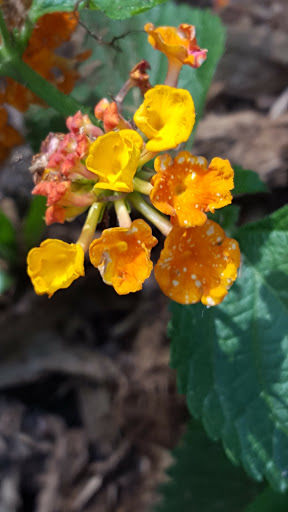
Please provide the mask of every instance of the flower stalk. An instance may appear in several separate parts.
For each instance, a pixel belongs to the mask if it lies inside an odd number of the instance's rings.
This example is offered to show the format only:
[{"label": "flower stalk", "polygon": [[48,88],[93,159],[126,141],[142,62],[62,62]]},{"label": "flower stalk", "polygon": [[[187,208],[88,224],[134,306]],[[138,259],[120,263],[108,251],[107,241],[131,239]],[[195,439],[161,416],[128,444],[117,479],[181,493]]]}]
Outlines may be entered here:
[{"label": "flower stalk", "polygon": [[76,242],[81,245],[85,253],[88,250],[89,246],[93,239],[95,231],[101,215],[104,208],[104,204],[96,202],[91,205],[87,217],[82,229],[80,236]]},{"label": "flower stalk", "polygon": [[168,219],[159,213],[144,200],[138,192],[134,192],[129,195],[129,200],[138,211],[155,225],[163,235],[167,236],[170,232],[172,228],[172,225]]},{"label": "flower stalk", "polygon": [[182,62],[176,59],[174,59],[170,58],[169,60],[168,58],[168,69],[166,78],[164,84],[173,87],[177,87],[179,76],[182,66]]},{"label": "flower stalk", "polygon": [[145,195],[149,195],[153,187],[149,181],[146,181],[135,176],[133,180],[133,185],[134,191],[141,193]]},{"label": "flower stalk", "polygon": [[119,224],[120,227],[125,228],[130,228],[132,222],[129,214],[124,200],[116,200],[114,204],[115,209]]}]

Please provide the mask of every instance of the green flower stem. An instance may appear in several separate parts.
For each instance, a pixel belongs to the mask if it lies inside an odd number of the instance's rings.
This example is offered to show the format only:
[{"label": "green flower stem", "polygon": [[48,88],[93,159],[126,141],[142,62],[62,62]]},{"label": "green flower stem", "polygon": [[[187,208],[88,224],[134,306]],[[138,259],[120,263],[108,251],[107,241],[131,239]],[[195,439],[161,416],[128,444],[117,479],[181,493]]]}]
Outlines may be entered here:
[{"label": "green flower stem", "polygon": [[26,64],[16,52],[7,51],[7,46],[2,53],[4,58],[0,65],[0,76],[9,76],[33,92],[47,104],[65,117],[73,115],[79,110],[83,113],[88,115],[91,121],[97,126],[102,126],[100,122],[96,119],[90,110],[80,104],[72,97],[61,92],[52,84],[45,79]]},{"label": "green flower stem", "polygon": [[172,225],[169,220],[148,204],[137,191],[132,193],[127,196],[133,205],[140,213],[154,224],[158,228],[160,232],[166,236],[169,234],[172,228]]},{"label": "green flower stem", "polygon": [[130,228],[132,222],[129,214],[124,200],[118,200],[114,202],[114,205],[120,227],[125,228]]},{"label": "green flower stem", "polygon": [[146,181],[150,181],[152,177],[155,173],[154,170],[150,169],[145,170],[145,166],[144,168],[138,170],[136,174],[136,177],[142,179]]},{"label": "green flower stem", "polygon": [[12,45],[11,36],[9,31],[7,27],[2,13],[0,9],[0,32],[3,42],[4,47],[5,47],[8,49],[10,49]]},{"label": "green flower stem", "polygon": [[135,176],[133,179],[133,187],[134,191],[139,192],[148,196],[153,188],[152,184],[148,181],[145,181]]},{"label": "green flower stem", "polygon": [[93,239],[97,225],[103,209],[106,206],[102,203],[98,203],[96,202],[91,205],[87,217],[81,232],[80,236],[76,242],[81,245],[85,253],[89,248],[89,246]]}]

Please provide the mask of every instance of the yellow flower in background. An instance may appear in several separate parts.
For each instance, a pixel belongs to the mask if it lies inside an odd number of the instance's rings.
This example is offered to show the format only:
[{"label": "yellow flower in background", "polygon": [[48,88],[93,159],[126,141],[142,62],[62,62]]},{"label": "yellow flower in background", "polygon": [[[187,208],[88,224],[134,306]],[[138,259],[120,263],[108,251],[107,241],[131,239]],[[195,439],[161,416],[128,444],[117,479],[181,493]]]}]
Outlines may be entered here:
[{"label": "yellow flower in background", "polygon": [[112,228],[104,230],[101,237],[93,241],[90,246],[90,258],[91,262],[100,272],[105,283],[113,286],[116,292],[121,295],[126,294],[140,290],[144,281],[150,276],[153,266],[150,257],[151,250],[157,243],[157,239],[153,236],[150,226],[141,219],[137,219],[131,224],[130,228]]},{"label": "yellow flower in background", "polygon": [[125,129],[118,132],[110,132],[102,136],[99,136],[95,142],[90,145],[89,154],[86,160],[86,166],[89,170],[97,175],[99,179],[94,188],[106,189],[123,192],[129,192],[133,191],[133,178],[137,169],[143,144],[142,137],[134,130]]},{"label": "yellow flower in background", "polygon": [[190,135],[195,122],[195,113],[194,104],[190,93],[186,90],[164,85],[157,85],[145,94],[144,101],[134,115],[134,121],[138,128],[150,139],[146,145],[147,150],[153,152],[157,152],[175,148],[181,143],[187,141]]},{"label": "yellow flower in background", "polygon": [[230,191],[234,186],[234,172],[229,161],[217,157],[212,160],[209,166],[206,159],[202,157],[197,157],[187,151],[182,151],[177,155],[173,161],[169,154],[159,155],[155,160],[154,166],[157,174],[153,176],[151,181],[153,188],[150,194],[150,198],[153,205],[163,213],[171,216],[171,223],[184,227],[191,227],[203,225],[207,219],[206,211],[214,213],[215,209],[224,207],[232,202],[232,196]]},{"label": "yellow flower in background", "polygon": [[224,230],[215,222],[208,220],[203,226],[187,228],[174,227],[166,238],[159,260],[154,269],[156,279],[163,293],[175,301],[182,304],[193,304],[201,301],[204,305],[213,306],[222,302],[237,276],[237,270],[240,265],[240,253],[239,246],[236,240],[230,238],[226,238]]},{"label": "yellow flower in background", "polygon": [[177,28],[164,26],[156,28],[152,23],[147,23],[144,28],[148,35],[148,41],[154,49],[160,50],[162,52],[171,60],[175,59],[194,68],[198,68],[206,60],[207,54],[207,50],[199,47],[197,43],[195,26],[186,24],[182,24]]},{"label": "yellow flower in background", "polygon": [[68,288],[74,280],[81,276],[85,276],[84,267],[84,251],[80,244],[69,244],[57,239],[48,239],[41,243],[40,247],[34,248],[28,253],[27,262],[27,270],[30,277],[36,293],[40,295],[48,294],[49,298],[58,290],[64,288]]}]

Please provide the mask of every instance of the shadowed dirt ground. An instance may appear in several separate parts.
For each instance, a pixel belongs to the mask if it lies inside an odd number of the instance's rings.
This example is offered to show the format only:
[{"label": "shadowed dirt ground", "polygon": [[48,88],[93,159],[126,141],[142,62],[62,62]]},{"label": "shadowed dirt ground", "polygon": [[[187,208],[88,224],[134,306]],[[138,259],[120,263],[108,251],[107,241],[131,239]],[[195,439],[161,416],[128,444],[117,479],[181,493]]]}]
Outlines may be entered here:
[{"label": "shadowed dirt ground", "polygon": [[[175,446],[184,430],[187,416],[184,399],[176,394],[174,373],[169,368],[169,343],[166,333],[168,300],[161,294],[153,277],[144,285],[143,292],[121,298],[110,288],[104,285],[94,269],[88,268],[86,277],[73,284],[69,290],[59,291],[51,300],[35,295],[26,276],[24,264],[19,268],[17,285],[0,299],[0,512],[145,512],[157,498],[156,485],[165,479],[164,472],[171,462],[170,450]],[[263,194],[237,200],[241,207],[241,222],[256,219],[286,203],[288,192],[288,34],[288,5],[286,0],[265,1],[231,0],[229,7],[218,10],[228,30],[227,48],[210,91],[205,115],[199,126],[195,144],[195,154],[203,154],[208,160],[216,155],[258,172],[271,189],[271,195]],[[27,145],[15,151],[3,167],[0,177],[0,205],[18,227],[28,202],[32,184],[28,169],[32,152]],[[73,241],[80,226],[76,222],[68,226],[54,226],[48,235]],[[211,3],[198,0],[190,4],[206,7]]]}]

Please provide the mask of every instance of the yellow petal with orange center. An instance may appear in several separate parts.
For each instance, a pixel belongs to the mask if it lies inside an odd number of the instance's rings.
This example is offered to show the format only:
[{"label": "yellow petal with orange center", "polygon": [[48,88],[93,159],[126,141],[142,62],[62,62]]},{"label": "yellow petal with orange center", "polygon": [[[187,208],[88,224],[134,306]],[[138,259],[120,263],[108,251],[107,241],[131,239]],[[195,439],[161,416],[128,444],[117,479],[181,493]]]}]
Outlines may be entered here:
[{"label": "yellow petal with orange center", "polygon": [[173,300],[182,304],[193,304],[200,301],[205,305],[212,306],[220,303],[227,294],[230,287],[237,277],[237,269],[240,264],[240,251],[237,241],[230,238],[226,238],[223,229],[215,222],[208,220],[204,226],[191,228],[174,227],[167,237],[159,260],[154,269],[156,279],[162,291]]},{"label": "yellow petal with orange center", "polygon": [[144,97],[144,101],[134,115],[134,121],[138,128],[150,139],[146,145],[147,151],[157,152],[170,149],[177,147],[181,143],[187,141],[191,133],[195,120],[195,113],[194,104],[191,95],[187,90],[171,87],[167,85],[158,85],[147,91]]},{"label": "yellow petal with orange center", "polygon": [[74,280],[81,276],[84,276],[84,251],[80,244],[69,244],[57,239],[48,239],[41,243],[40,247],[34,248],[28,253],[27,262],[27,272],[30,277],[36,293],[39,295],[48,294],[50,298],[57,290],[69,287]]},{"label": "yellow petal with orange center", "polygon": [[171,223],[184,227],[191,227],[205,224],[207,217],[205,212],[212,212],[231,203],[232,197],[230,190],[234,188],[234,181],[233,183],[234,172],[228,160],[224,160],[220,158],[214,158],[208,168],[206,159],[202,157],[196,157],[189,152],[183,151],[178,154],[173,161],[169,154],[160,155],[156,158],[154,163],[157,174],[153,176],[151,181],[153,188],[150,194],[150,199],[154,206],[163,213],[171,216]]},{"label": "yellow petal with orange center", "polygon": [[151,227],[139,218],[132,223],[130,228],[111,228],[103,231],[102,236],[91,243],[90,248],[90,259],[93,265],[98,268],[105,283],[113,286],[116,292],[120,295],[126,294],[140,290],[144,281],[149,277],[153,266],[150,257],[151,250],[157,243],[157,239],[152,236]]},{"label": "yellow petal with orange center", "polygon": [[141,149],[143,145],[143,141],[140,135],[134,130],[125,129],[118,132],[110,132],[97,138],[90,147],[88,156],[86,160],[86,167],[100,178],[94,188],[108,189],[116,191],[129,192],[133,191],[133,178],[136,172],[139,162]]}]

